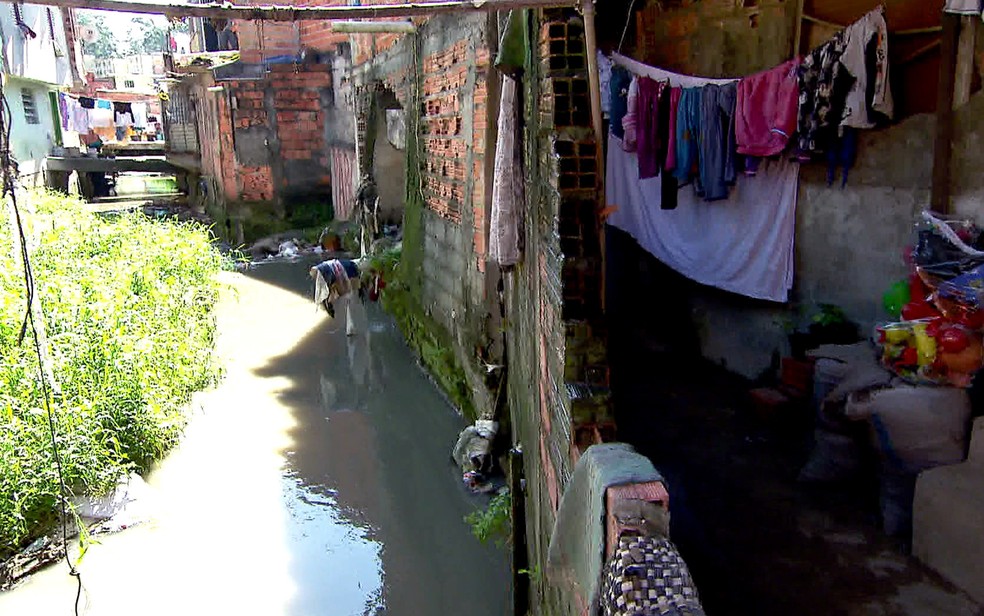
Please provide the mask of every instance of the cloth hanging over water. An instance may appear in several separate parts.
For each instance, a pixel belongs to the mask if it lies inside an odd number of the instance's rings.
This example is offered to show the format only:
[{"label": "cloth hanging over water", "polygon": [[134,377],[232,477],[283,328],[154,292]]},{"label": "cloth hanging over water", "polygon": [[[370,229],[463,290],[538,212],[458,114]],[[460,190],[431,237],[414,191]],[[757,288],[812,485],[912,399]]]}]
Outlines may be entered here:
[{"label": "cloth hanging over water", "polygon": [[489,258],[500,265],[509,266],[517,264],[521,258],[521,222],[524,210],[525,200],[521,147],[519,132],[518,92],[519,84],[509,75],[503,77],[494,165],[494,174],[492,192],[492,208],[490,221]]},{"label": "cloth hanging over water", "polygon": [[608,205],[618,207],[608,218],[609,224],[630,234],[642,247],[668,266],[685,276],[700,283],[754,298],[785,303],[793,283],[795,217],[799,164],[783,159],[762,161],[756,176],[741,179],[732,190],[727,203],[706,202],[687,189],[678,192],[679,207],[671,211],[661,209],[662,177],[640,180],[635,155],[624,151],[616,137],[610,136],[606,180]]},{"label": "cloth hanging over water", "polygon": [[563,494],[551,536],[548,551],[547,573],[551,578],[568,586],[580,596],[583,604],[597,606],[603,565],[606,558],[605,496],[607,487],[635,483],[643,483],[664,480],[648,459],[637,453],[630,445],[618,443],[590,446],[577,462],[572,477]]},{"label": "cloth hanging over water", "polygon": [[529,36],[529,9],[511,9],[508,15],[506,24],[500,41],[499,50],[494,63],[495,67],[503,73],[514,77],[522,74],[529,58],[530,49]]}]

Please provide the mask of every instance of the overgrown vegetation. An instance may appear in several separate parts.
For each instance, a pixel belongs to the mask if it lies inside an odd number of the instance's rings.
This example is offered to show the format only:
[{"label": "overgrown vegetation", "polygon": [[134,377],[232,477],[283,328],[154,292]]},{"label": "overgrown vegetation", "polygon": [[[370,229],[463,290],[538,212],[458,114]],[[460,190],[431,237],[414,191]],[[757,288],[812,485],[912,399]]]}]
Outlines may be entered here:
[{"label": "overgrown vegetation", "polygon": [[483,510],[478,510],[466,516],[465,520],[470,526],[475,537],[483,544],[493,541],[500,546],[506,545],[511,537],[511,492],[503,491],[492,498],[487,508]]},{"label": "overgrown vegetation", "polygon": [[[138,214],[123,214],[106,221],[87,212],[79,201],[46,193],[32,193],[22,200],[29,233],[38,247],[31,256],[39,301],[44,313],[52,373],[61,391],[51,399],[58,427],[58,440],[66,482],[73,494],[98,494],[111,488],[122,473],[145,469],[174,445],[185,423],[185,409],[192,393],[211,384],[218,374],[213,360],[214,316],[221,258],[211,244],[207,230],[196,223],[154,222]],[[25,306],[23,272],[7,227],[0,236],[0,561],[56,522],[59,491],[35,353],[28,341],[17,343]]]}]

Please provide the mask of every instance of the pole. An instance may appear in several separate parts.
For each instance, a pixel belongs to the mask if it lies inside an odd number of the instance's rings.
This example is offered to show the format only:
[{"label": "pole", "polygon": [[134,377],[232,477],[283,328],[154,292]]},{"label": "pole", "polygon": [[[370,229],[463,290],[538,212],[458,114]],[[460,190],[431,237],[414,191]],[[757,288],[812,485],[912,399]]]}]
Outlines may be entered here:
[{"label": "pole", "polygon": [[201,17],[217,19],[292,21],[335,19],[371,19],[394,18],[450,13],[503,11],[518,8],[562,8],[575,6],[577,0],[466,0],[426,2],[415,2],[386,5],[352,5],[300,7],[290,6],[234,6],[216,3],[208,4],[188,4],[170,1],[157,4],[134,0],[31,0],[31,4],[66,8],[164,15],[170,17]]},{"label": "pole", "polygon": [[592,123],[596,144],[596,171],[598,198],[598,233],[600,245],[601,268],[600,303],[603,312],[605,308],[606,286],[604,261],[605,251],[604,222],[599,215],[605,208],[606,195],[605,186],[605,166],[604,151],[605,143],[602,116],[600,82],[597,58],[597,37],[595,25],[595,11],[594,0],[580,0],[584,20],[588,74]]},{"label": "pole", "polygon": [[940,56],[940,69],[937,101],[931,200],[931,210],[941,214],[947,214],[949,210],[950,190],[950,166],[952,150],[953,122],[953,107],[957,51],[960,26],[960,16],[955,14],[942,13],[943,31]]}]

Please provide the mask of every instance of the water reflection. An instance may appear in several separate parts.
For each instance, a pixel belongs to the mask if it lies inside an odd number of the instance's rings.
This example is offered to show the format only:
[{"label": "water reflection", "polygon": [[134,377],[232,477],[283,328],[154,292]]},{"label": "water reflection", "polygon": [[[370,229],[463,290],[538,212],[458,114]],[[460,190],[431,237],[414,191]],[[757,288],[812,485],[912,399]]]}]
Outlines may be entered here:
[{"label": "water reflection", "polygon": [[383,608],[383,585],[382,544],[372,538],[372,529],[355,519],[347,518],[331,491],[319,486],[307,486],[295,473],[287,472],[284,477],[283,496],[288,514],[288,540],[293,558],[305,563],[303,578],[294,580],[301,586],[313,585],[322,587],[318,597],[295,605],[295,614],[375,614]]}]

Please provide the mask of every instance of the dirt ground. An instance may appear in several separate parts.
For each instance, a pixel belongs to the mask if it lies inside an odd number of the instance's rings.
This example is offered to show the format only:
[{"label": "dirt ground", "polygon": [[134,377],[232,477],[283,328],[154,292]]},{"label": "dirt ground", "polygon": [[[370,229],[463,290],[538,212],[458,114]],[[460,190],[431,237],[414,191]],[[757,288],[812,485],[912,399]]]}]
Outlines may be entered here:
[{"label": "dirt ground", "polygon": [[619,437],[650,457],[668,481],[673,537],[692,570],[708,614],[715,616],[757,615],[939,616],[984,614],[980,606],[905,553],[905,542],[887,537],[880,528],[877,482],[821,487],[797,483],[798,474],[810,451],[809,409],[799,427],[777,430],[755,419],[746,406],[748,383],[713,365],[668,356],[656,348],[646,348],[644,337],[613,333],[612,368]]}]

